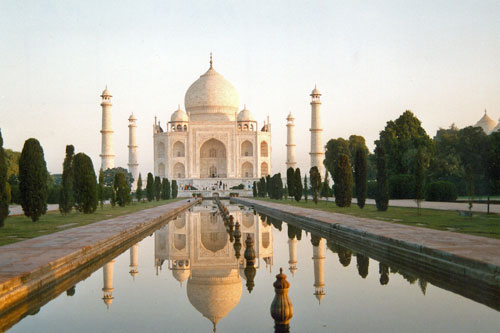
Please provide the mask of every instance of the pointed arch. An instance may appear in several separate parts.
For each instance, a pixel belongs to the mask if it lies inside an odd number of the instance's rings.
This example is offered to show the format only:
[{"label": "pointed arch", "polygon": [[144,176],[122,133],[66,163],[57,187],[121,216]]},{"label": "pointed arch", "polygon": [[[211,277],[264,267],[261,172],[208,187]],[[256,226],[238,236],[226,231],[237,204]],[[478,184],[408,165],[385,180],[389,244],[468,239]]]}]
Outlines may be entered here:
[{"label": "pointed arch", "polygon": [[262,141],[260,145],[261,154],[259,155],[262,157],[268,157],[269,155],[268,149],[268,145],[266,141]]}]

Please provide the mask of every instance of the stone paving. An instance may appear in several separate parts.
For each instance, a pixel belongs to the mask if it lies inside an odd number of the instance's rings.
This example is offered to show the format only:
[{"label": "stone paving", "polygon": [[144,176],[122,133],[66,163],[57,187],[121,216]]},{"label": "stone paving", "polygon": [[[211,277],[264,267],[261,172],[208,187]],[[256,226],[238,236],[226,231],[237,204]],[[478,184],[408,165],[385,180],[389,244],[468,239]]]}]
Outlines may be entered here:
[{"label": "stone paving", "polygon": [[[100,255],[110,250],[110,247],[116,246],[128,240],[158,223],[174,216],[197,202],[193,199],[185,199],[165,205],[143,210],[138,212],[51,234],[7,245],[0,247],[0,310],[9,303],[15,303],[21,296],[25,297],[34,292],[45,284],[52,283],[56,279],[82,264],[82,258],[89,257],[84,260],[92,260],[96,255]],[[29,281],[32,285],[28,285]]]},{"label": "stone paving", "polygon": [[403,225],[364,218],[312,209],[303,208],[282,204],[268,202],[246,198],[239,198],[234,201],[241,202],[246,202],[257,207],[262,206],[297,216],[318,221],[327,224],[333,224],[343,226],[363,232],[378,236],[412,244],[418,246],[446,252],[460,257],[496,266],[494,269],[500,277],[500,239],[495,239],[464,234]]}]

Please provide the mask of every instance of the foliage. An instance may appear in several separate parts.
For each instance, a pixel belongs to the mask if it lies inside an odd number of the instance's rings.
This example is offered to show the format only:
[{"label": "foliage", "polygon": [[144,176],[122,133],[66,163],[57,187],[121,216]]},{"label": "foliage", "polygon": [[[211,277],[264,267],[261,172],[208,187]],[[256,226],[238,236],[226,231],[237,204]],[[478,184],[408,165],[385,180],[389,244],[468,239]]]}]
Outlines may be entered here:
[{"label": "foliage", "polygon": [[13,175],[18,175],[19,173],[19,161],[21,154],[20,152],[17,152],[10,149],[4,149],[5,159],[6,164],[7,168],[7,176],[8,178]]},{"label": "foliage", "polygon": [[270,182],[271,194],[271,198],[273,199],[282,200],[283,198],[283,183],[282,181],[281,174],[280,173],[273,175]]},{"label": "foliage", "polygon": [[162,180],[161,189],[161,198],[162,200],[166,200],[170,199],[171,193],[171,189],[169,180],[167,178],[163,178]]},{"label": "foliage", "polygon": [[335,186],[334,184],[335,199],[336,205],[340,207],[349,207],[351,204],[352,198],[353,178],[352,171],[348,156],[345,154],[340,154],[336,167],[334,168],[335,172],[334,177]]},{"label": "foliage", "polygon": [[459,130],[453,123],[448,130],[440,128],[433,139],[435,149],[435,153],[430,163],[429,174],[429,178],[432,180],[448,180],[457,184],[461,182],[465,174],[464,168],[459,153],[460,148],[459,146]]},{"label": "foliage", "polygon": [[161,180],[159,176],[155,176],[154,181],[154,197],[156,201],[159,201],[161,197]]},{"label": "foliage", "polygon": [[259,182],[258,185],[258,196],[261,197],[265,197],[266,195],[267,190],[266,187],[266,181],[264,177],[261,177]]},{"label": "foliage", "polygon": [[321,197],[326,198],[327,201],[328,199],[328,198],[332,196],[332,191],[329,182],[329,176],[328,170],[326,170],[324,180],[322,184],[321,191],[320,193]]},{"label": "foliage", "polygon": [[48,174],[44,157],[43,149],[37,139],[31,138],[25,141],[19,161],[19,186],[21,198],[21,203],[24,213],[27,217],[31,217],[32,221],[36,222],[40,216],[46,213],[48,192],[47,183]]},{"label": "foliage", "polygon": [[489,135],[489,139],[487,165],[487,170],[488,176],[490,183],[490,193],[495,194],[500,194],[500,132],[498,131]]},{"label": "foliage", "polygon": [[358,253],[356,256],[357,263],[358,273],[363,279],[367,277],[369,270],[369,259],[368,257]]},{"label": "foliage", "polygon": [[295,183],[294,193],[294,197],[297,202],[298,202],[301,200],[303,189],[301,175],[300,168],[296,168],[295,171],[295,179],[294,183]]},{"label": "foliage", "polygon": [[389,193],[391,199],[413,199],[414,197],[415,183],[415,179],[413,175],[399,174],[393,175],[389,178]]},{"label": "foliage", "polygon": [[4,221],[9,213],[9,204],[11,200],[10,187],[9,183],[7,181],[7,164],[5,154],[3,147],[3,138],[0,130],[0,227],[4,227]]},{"label": "foliage", "polygon": [[257,184],[254,180],[252,188],[253,196],[255,199],[258,195],[257,186]]},{"label": "foliage", "polygon": [[354,175],[356,191],[357,201],[357,205],[361,208],[363,208],[365,204],[367,193],[367,151],[362,147],[358,147],[355,152],[354,165]]},{"label": "foliage", "polygon": [[375,198],[377,210],[380,211],[386,211],[388,208],[389,198],[389,194],[387,180],[387,175],[385,153],[385,149],[381,146],[377,144],[375,151],[376,158],[377,176],[377,190]]},{"label": "foliage", "polygon": [[171,187],[171,198],[173,199],[177,198],[178,192],[178,187],[177,182],[176,180],[172,180]]},{"label": "foliage", "polygon": [[271,176],[269,175],[268,174],[265,178],[266,182],[266,192],[267,196],[271,197],[271,190],[272,192],[271,183]]},{"label": "foliage", "polygon": [[148,173],[147,178],[146,191],[146,195],[148,202],[152,201],[154,199],[154,195],[155,191],[154,188],[154,179],[152,173]]},{"label": "foliage", "polygon": [[421,202],[424,198],[425,174],[425,157],[423,152],[422,147],[419,147],[417,152],[415,170],[415,174],[414,185],[415,183],[414,191],[415,199],[417,203],[418,209],[418,214],[420,214],[420,206]]},{"label": "foliage", "polygon": [[105,192],[104,177],[104,173],[102,169],[99,170],[98,183],[98,200],[101,208],[102,210],[104,206],[105,196]]},{"label": "foliage", "polygon": [[291,167],[290,166],[287,170],[287,180],[288,196],[292,197],[294,196],[295,184],[294,169]]},{"label": "foliage", "polygon": [[315,166],[310,169],[310,180],[311,192],[313,199],[313,203],[317,204],[320,191],[322,185],[321,178],[318,168]]},{"label": "foliage", "polygon": [[367,198],[375,199],[376,198],[377,188],[377,181],[375,180],[371,181],[368,181],[367,184]]},{"label": "foliage", "polygon": [[336,139],[330,139],[326,145],[325,156],[323,163],[326,168],[330,173],[333,176],[335,172],[335,166],[337,165],[340,154],[346,154],[350,159],[350,146],[348,141],[342,138],[338,138]]},{"label": "foliage", "polygon": [[72,145],[66,145],[66,155],[64,160],[63,165],[62,186],[59,198],[59,211],[63,214],[70,213],[74,205],[74,198],[73,187],[74,177],[73,168],[74,146]]},{"label": "foliage", "polygon": [[142,181],[142,177],[140,173],[139,174],[137,183],[137,187],[135,193],[136,200],[139,202],[142,202],[143,196],[143,192],[142,185],[143,187]]},{"label": "foliage", "polygon": [[131,200],[130,187],[129,183],[127,182],[125,174],[121,172],[117,172],[116,174],[115,172],[115,178],[113,184],[114,193],[116,194],[116,202],[120,207],[124,207],[126,205],[130,204]]},{"label": "foliage", "polygon": [[308,200],[308,188],[309,190],[307,175],[306,173],[304,176],[303,193],[305,201],[306,203]]},{"label": "foliage", "polygon": [[78,153],[73,158],[74,185],[73,183],[74,192],[75,206],[77,210],[86,214],[93,213],[97,207],[97,184],[96,177],[92,161],[85,153]]},{"label": "foliage", "polygon": [[48,187],[48,192],[47,203],[50,204],[59,204],[60,200],[60,196],[62,192],[62,185],[54,185],[49,188]]},{"label": "foliage", "polygon": [[245,185],[241,183],[241,184],[231,187],[230,189],[237,190],[243,190],[245,187]]},{"label": "foliage", "polygon": [[445,202],[456,201],[458,195],[456,186],[452,182],[446,181],[438,181],[430,183],[426,186],[425,197],[425,201],[443,201]]},{"label": "foliage", "polygon": [[134,181],[133,175],[126,169],[121,167],[114,167],[116,168],[108,169],[104,170],[104,184],[107,186],[113,186],[114,179],[116,174],[118,173],[122,173],[126,176],[126,180],[130,186]]}]

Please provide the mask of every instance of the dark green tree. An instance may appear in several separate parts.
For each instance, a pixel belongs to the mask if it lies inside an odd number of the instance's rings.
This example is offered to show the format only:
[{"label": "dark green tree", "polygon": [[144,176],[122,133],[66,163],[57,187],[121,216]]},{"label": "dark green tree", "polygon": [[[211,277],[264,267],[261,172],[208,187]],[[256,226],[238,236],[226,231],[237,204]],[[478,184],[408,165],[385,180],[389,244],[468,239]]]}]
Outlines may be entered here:
[{"label": "dark green tree", "polygon": [[357,205],[362,209],[365,204],[367,193],[367,151],[361,147],[357,147],[359,148],[355,151],[354,168],[354,175],[356,191],[357,201]]},{"label": "dark green tree", "polygon": [[254,180],[252,188],[253,193],[253,197],[256,198],[258,194],[257,188],[257,184]]},{"label": "dark green tree", "polygon": [[269,175],[267,175],[265,179],[266,179],[266,193],[268,197],[271,197],[271,192],[273,187],[271,183],[271,176]]},{"label": "dark green tree", "polygon": [[155,190],[154,183],[154,179],[152,173],[148,173],[147,178],[146,191],[146,195],[147,199],[149,202],[153,200],[154,200]]},{"label": "dark green tree", "polygon": [[422,148],[419,146],[415,162],[416,163],[415,168],[415,175],[414,173],[415,181],[415,187],[414,191],[415,195],[415,199],[417,203],[417,211],[420,216],[420,211],[421,201],[424,199],[425,195],[425,156]]},{"label": "dark green tree", "polygon": [[335,166],[337,165],[340,154],[345,154],[350,157],[350,142],[342,138],[336,139],[330,139],[326,145],[325,156],[323,163],[326,168],[330,173],[333,176],[335,172]]},{"label": "dark green tree", "polygon": [[287,178],[288,196],[289,196],[293,198],[295,194],[294,192],[295,186],[295,182],[294,169],[291,167],[290,166],[287,170]]},{"label": "dark green tree", "polygon": [[135,195],[137,201],[140,202],[142,201],[143,197],[142,181],[142,177],[140,173],[139,173]]},{"label": "dark green tree", "polygon": [[376,202],[376,206],[378,211],[386,211],[388,208],[389,199],[389,195],[387,179],[386,163],[385,154],[385,149],[381,146],[377,146],[375,150],[376,159],[377,175],[377,189],[375,198]]},{"label": "dark green tree", "polygon": [[303,193],[304,199],[306,203],[308,202],[308,198],[309,186],[307,176],[307,174],[304,175]]},{"label": "dark green tree", "polygon": [[332,193],[331,188],[329,182],[328,170],[326,170],[324,180],[322,184],[321,191],[320,193],[321,197],[326,198],[326,201],[328,201],[328,198],[331,197]]},{"label": "dark green tree", "polygon": [[116,172],[115,177],[113,185],[114,192],[116,193],[116,203],[121,207],[123,207],[131,202],[130,186],[126,179],[126,175],[125,174],[121,172]]},{"label": "dark green tree", "polygon": [[96,210],[98,201],[97,196],[97,181],[92,161],[85,153],[77,153],[73,159],[74,181],[75,206],[77,210],[86,214],[92,213]]},{"label": "dark green tree", "polygon": [[121,172],[121,173],[125,174],[127,182],[129,183],[129,186],[131,186],[135,179],[134,179],[132,174],[126,169],[121,167],[114,167],[116,168],[108,169],[104,170],[104,182],[105,186],[113,186],[113,185],[115,174]]},{"label": "dark green tree", "polygon": [[490,181],[491,191],[492,194],[500,194],[500,131],[490,133],[489,138],[489,148],[487,162],[488,177]]},{"label": "dark green tree", "polygon": [[104,206],[105,196],[105,192],[104,177],[104,173],[102,169],[99,170],[98,185],[98,200],[101,208],[102,210]]},{"label": "dark green tree", "polygon": [[154,196],[156,201],[159,201],[161,197],[161,179],[159,176],[155,176],[154,181]]},{"label": "dark green tree", "polygon": [[60,193],[59,200],[59,211],[63,214],[70,213],[72,209],[74,204],[73,183],[73,167],[74,145],[66,145],[66,155],[63,163],[62,186]]},{"label": "dark green tree", "polygon": [[294,197],[297,202],[299,202],[301,199],[303,190],[302,181],[301,175],[300,168],[296,168],[295,171],[295,179],[294,183],[295,183],[294,193]]},{"label": "dark green tree", "polygon": [[37,221],[41,215],[45,214],[47,210],[47,204],[48,190],[47,181],[48,175],[43,150],[38,140],[30,137],[24,144],[19,161],[19,187],[21,198],[21,204],[25,215],[31,218],[33,222]]},{"label": "dark green tree", "polygon": [[176,180],[172,180],[171,187],[171,196],[173,199],[177,198],[178,192],[178,187],[177,182]]},{"label": "dark green tree", "polygon": [[261,177],[261,178],[258,185],[258,193],[259,197],[265,197],[266,195],[266,190],[267,192],[266,186],[266,182],[265,177]]},{"label": "dark green tree", "polygon": [[337,164],[335,168],[335,172],[334,176],[335,184],[334,188],[335,192],[335,201],[337,206],[342,207],[350,207],[352,199],[353,176],[351,166],[349,162],[349,157],[345,154],[341,154],[338,159]]},{"label": "dark green tree", "polygon": [[4,227],[4,221],[7,217],[9,213],[9,204],[11,200],[10,195],[10,185],[7,181],[7,171],[8,169],[5,154],[3,147],[3,138],[0,130],[0,227]]},{"label": "dark green tree", "polygon": [[322,183],[321,181],[321,177],[318,168],[315,166],[310,169],[310,183],[311,193],[313,198],[313,202],[317,205],[319,195],[320,193]]},{"label": "dark green tree", "polygon": [[356,253],[357,265],[359,275],[363,278],[363,279],[367,277],[369,270],[369,259],[368,257],[358,253],[357,255]]},{"label": "dark green tree", "polygon": [[163,178],[162,181],[161,199],[163,200],[167,200],[170,199],[171,193],[171,189],[169,180],[167,178]]}]

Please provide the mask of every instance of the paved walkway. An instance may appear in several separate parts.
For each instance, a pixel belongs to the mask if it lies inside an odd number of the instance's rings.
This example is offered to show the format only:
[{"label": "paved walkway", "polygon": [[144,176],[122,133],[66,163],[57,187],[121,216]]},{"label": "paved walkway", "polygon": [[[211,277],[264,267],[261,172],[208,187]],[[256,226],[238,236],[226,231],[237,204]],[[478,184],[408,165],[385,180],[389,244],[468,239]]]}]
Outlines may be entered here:
[{"label": "paved walkway", "polygon": [[[10,211],[9,216],[24,215],[24,213],[21,206],[19,205],[10,205],[9,208]],[[59,209],[59,205],[57,204],[48,204],[47,207],[47,211],[56,211]]]}]

